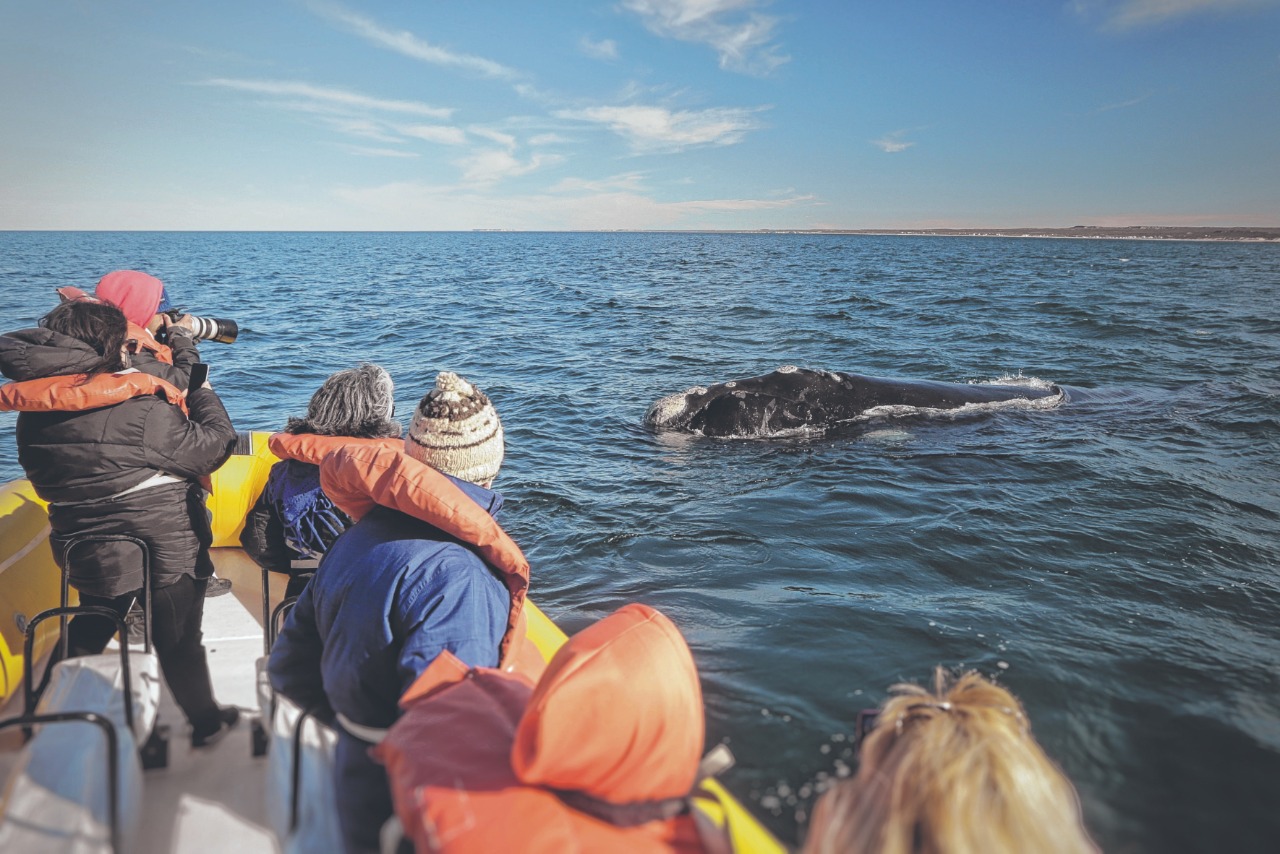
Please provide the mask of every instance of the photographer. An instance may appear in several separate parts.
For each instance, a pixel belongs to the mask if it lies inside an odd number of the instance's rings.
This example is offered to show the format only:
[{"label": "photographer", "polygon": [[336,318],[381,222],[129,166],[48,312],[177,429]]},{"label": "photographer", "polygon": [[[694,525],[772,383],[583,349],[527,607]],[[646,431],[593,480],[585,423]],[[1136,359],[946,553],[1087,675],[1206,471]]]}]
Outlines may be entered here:
[{"label": "photographer", "polygon": [[[213,565],[209,552],[212,536],[200,481],[229,458],[237,437],[220,399],[207,383],[187,393],[158,378],[131,370],[128,323],[122,311],[104,300],[74,299],[53,308],[38,327],[0,335],[0,373],[14,381],[0,388],[0,408],[17,411],[18,460],[38,496],[48,504],[52,553],[85,604],[105,606],[124,616],[145,590],[151,601],[152,637],[166,683],[192,727],[192,747],[211,747],[236,723],[238,710],[215,703],[203,641],[202,621]],[[115,622],[93,615],[79,615],[70,621],[67,636],[71,655],[100,653],[115,632]],[[71,568],[63,548],[70,537],[87,534],[99,537]],[[149,580],[135,548],[121,537],[143,541],[149,561]]]},{"label": "photographer", "polygon": [[[163,283],[157,277],[135,270],[116,270],[100,278],[92,297],[75,288],[63,288],[58,291],[63,300],[89,299],[114,305],[124,314],[128,324],[126,347],[130,354],[130,366],[139,371],[167,381],[179,389],[188,389],[193,365],[201,361],[194,333],[196,321],[191,314],[182,314],[175,320]],[[213,597],[230,592],[232,581],[214,576],[209,578],[206,596]],[[138,621],[137,612],[130,612],[131,630],[135,631]]]}]

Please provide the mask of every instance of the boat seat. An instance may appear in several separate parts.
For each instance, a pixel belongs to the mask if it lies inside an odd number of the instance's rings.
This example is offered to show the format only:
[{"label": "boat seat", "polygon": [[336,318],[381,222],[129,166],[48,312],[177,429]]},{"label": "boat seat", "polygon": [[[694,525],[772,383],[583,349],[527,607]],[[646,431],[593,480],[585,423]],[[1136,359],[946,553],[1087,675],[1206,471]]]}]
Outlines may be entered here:
[{"label": "boat seat", "polygon": [[[123,648],[115,652],[69,659],[55,663],[37,702],[22,715],[0,725],[29,727],[33,734],[19,754],[0,799],[0,850],[30,852],[49,851],[72,852],[131,851],[141,815],[142,765],[138,748],[154,730],[161,695],[158,663],[154,655],[131,655]],[[41,617],[62,616],[60,612],[103,609],[55,609],[38,616],[27,629],[30,639]]]},{"label": "boat seat", "polygon": [[269,722],[270,749],[268,755],[266,804],[269,823],[280,843],[281,854],[305,854],[318,851],[342,851],[343,843],[338,820],[333,780],[337,732],[285,697],[271,690],[264,657],[257,661],[257,690],[263,721]]}]

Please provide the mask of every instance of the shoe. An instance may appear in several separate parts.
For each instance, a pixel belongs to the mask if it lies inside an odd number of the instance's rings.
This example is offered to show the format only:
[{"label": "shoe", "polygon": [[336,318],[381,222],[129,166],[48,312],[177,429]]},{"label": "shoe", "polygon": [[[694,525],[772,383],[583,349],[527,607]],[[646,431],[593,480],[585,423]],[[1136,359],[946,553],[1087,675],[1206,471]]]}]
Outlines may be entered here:
[{"label": "shoe", "polygon": [[144,614],[142,608],[135,604],[125,617],[125,622],[127,629],[127,645],[141,645],[145,643],[146,635]]},{"label": "shoe", "polygon": [[233,583],[229,580],[220,578],[216,576],[211,576],[208,580],[206,591],[206,598],[210,598],[222,595],[230,592]]},{"label": "shoe", "polygon": [[217,729],[207,733],[193,731],[191,738],[191,748],[204,748],[214,746],[234,728],[240,717],[240,712],[238,708],[233,706],[227,706],[219,708],[219,724]]}]

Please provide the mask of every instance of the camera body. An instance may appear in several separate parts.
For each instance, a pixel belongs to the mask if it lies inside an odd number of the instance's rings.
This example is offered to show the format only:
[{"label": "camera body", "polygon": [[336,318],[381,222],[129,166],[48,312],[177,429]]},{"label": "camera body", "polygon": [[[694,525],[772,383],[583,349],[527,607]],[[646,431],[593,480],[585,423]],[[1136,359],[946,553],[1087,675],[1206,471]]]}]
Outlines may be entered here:
[{"label": "camera body", "polygon": [[[193,338],[214,341],[220,343],[229,344],[234,343],[238,335],[238,325],[235,321],[227,319],[200,317],[191,315],[194,325]],[[177,322],[186,312],[180,309],[172,309],[164,312],[172,321]]]}]

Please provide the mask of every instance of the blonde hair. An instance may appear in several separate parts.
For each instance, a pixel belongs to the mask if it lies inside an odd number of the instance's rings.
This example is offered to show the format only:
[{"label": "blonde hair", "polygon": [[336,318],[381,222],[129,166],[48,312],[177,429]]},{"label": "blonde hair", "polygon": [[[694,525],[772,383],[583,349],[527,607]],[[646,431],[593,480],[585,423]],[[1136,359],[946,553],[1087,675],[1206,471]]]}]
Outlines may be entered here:
[{"label": "blonde hair", "polygon": [[874,852],[881,854],[991,854],[1001,852],[1097,852],[1081,822],[1078,798],[1072,785],[1033,738],[1023,707],[1012,694],[972,671],[956,676],[938,667],[933,693],[917,685],[897,685],[860,748],[858,774],[833,786],[816,804],[803,854]]}]

